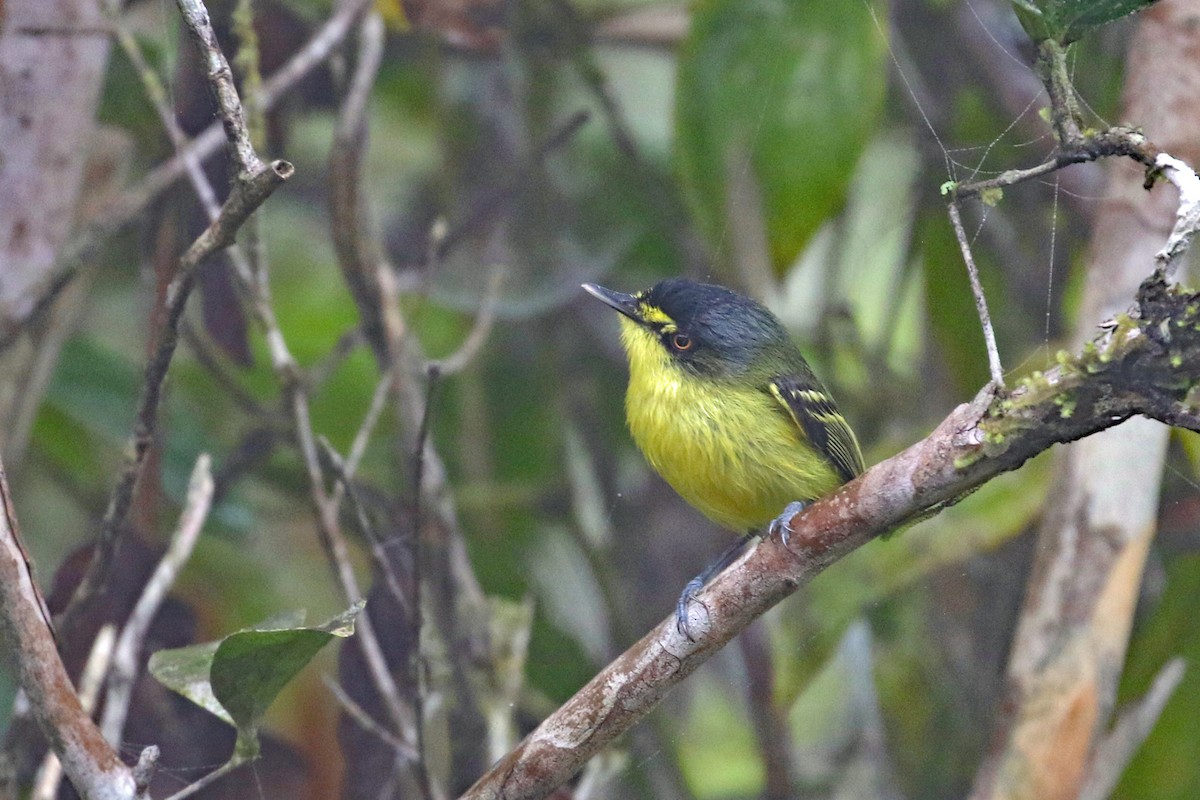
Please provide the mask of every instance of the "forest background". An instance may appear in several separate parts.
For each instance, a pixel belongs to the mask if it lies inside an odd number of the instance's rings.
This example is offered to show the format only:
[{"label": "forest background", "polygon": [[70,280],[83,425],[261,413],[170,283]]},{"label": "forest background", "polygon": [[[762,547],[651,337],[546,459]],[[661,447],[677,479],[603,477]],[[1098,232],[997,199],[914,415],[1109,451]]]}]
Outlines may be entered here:
[{"label": "forest background", "polygon": [[[52,613],[61,616],[84,576],[94,536],[112,559],[84,612],[56,620],[64,662],[78,676],[103,625],[126,622],[176,527],[201,534],[136,646],[135,680],[118,704],[111,681],[101,710],[130,764],[152,743],[162,749],[150,792],[164,798],[227,761],[236,731],[162,686],[140,667],[153,651],[221,638],[298,608],[326,620],[367,599],[355,636],[321,650],[261,717],[261,757],[205,788],[200,797],[454,797],[538,722],[670,612],[682,587],[728,540],[652,475],[623,428],[624,363],[611,313],[578,290],[583,280],[632,291],[674,274],[721,282],[762,299],[785,321],[852,421],[870,465],[908,447],[989,382],[988,350],[947,204],[956,187],[1042,162],[1064,144],[1027,29],[1037,8],[1114,8],[1112,24],[1081,28],[1064,59],[1085,133],[1125,123],[1188,163],[1200,161],[1200,18],[1194,3],[1166,0],[1131,18],[1137,2],[1077,2],[710,0],[690,5],[601,0],[414,0],[404,3],[220,0],[207,7],[246,104],[251,150],[228,159],[204,60],[173,2],[1,4],[0,66],[13,76],[31,39],[40,97],[0,84],[0,129],[11,146],[0,171],[1,437],[11,502]],[[1200,580],[1197,434],[1142,420],[1036,458],[919,525],[855,551],[762,618],[676,689],[649,718],[590,763],[570,797],[794,797],[1195,797],[1200,791],[1199,675],[1200,629],[1189,611]],[[1009,384],[1051,367],[1129,306],[1174,222],[1175,188],[1143,189],[1144,168],[1128,158],[1083,162],[959,204]],[[10,670],[0,672],[5,786],[30,786],[46,751]],[[263,205],[237,232],[237,247],[187,265],[210,214],[257,158],[266,182],[241,181],[232,194]],[[178,328],[178,345],[162,363],[164,331]],[[207,141],[204,165],[184,141]]]}]

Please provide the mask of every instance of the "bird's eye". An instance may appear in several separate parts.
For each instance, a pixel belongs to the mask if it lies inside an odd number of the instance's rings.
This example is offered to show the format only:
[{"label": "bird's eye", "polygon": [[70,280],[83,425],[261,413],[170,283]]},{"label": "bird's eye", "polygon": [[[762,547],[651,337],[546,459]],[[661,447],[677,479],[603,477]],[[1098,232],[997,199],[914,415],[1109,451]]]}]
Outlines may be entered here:
[{"label": "bird's eye", "polygon": [[670,346],[676,351],[681,352],[691,349],[693,343],[690,337],[681,333],[675,333],[670,338]]}]

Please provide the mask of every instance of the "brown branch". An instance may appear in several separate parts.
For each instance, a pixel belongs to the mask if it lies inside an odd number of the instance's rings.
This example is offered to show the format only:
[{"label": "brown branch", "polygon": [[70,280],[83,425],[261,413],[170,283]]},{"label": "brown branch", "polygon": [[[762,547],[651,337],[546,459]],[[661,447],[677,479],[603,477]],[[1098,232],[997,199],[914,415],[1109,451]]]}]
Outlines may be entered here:
[{"label": "brown branch", "polygon": [[959,200],[980,196],[993,191],[1041,177],[1071,165],[1096,161],[1108,157],[1128,157],[1149,169],[1157,168],[1156,161],[1160,151],[1145,135],[1135,129],[1118,126],[1086,135],[1076,142],[1060,145],[1047,161],[1031,168],[1007,170],[992,178],[946,186],[946,192],[951,192]]},{"label": "brown branch", "polygon": [[360,533],[369,544],[369,549],[376,569],[383,578],[392,597],[403,614],[410,617],[416,614],[415,592],[405,591],[386,551],[385,543],[379,536],[369,518],[366,508],[354,486],[352,478],[353,469],[349,458],[343,459],[323,436],[319,442],[322,448],[322,456],[338,480],[336,497],[339,502],[343,496],[348,500]]},{"label": "brown branch", "polygon": [[324,681],[326,686],[331,692],[343,709],[360,727],[369,732],[394,750],[398,757],[414,761],[419,758],[418,752],[409,744],[401,740],[394,734],[380,725],[360,706],[349,695],[336,681],[326,675]]},{"label": "brown branch", "polygon": [[90,717],[84,710],[61,660],[52,634],[43,615],[38,592],[19,543],[19,527],[3,466],[0,464],[0,632],[14,664],[17,682],[28,698],[34,716],[76,790],[85,798],[126,798],[134,796],[135,784],[131,772],[107,743]]},{"label": "brown branch", "polygon": [[464,800],[538,798],[562,784],[598,751],[648,713],[664,695],[752,621],[838,559],[880,535],[939,512],[994,476],[1014,469],[1055,443],[1072,441],[1113,426],[1137,414],[1153,415],[1161,408],[1186,401],[1189,386],[1200,377],[1200,296],[1169,286],[1157,274],[1139,290],[1140,319],[1120,318],[1077,356],[1061,355],[1059,366],[998,395],[986,389],[971,403],[958,406],[927,438],[874,467],[833,495],[784,521],[789,548],[773,536],[715,579],[692,606],[690,626],[695,642],[679,634],[672,615],[591,680],[463,795]]},{"label": "brown branch", "polygon": [[[105,624],[100,629],[92,644],[92,648],[79,679],[78,696],[83,711],[90,716],[94,714],[104,680],[108,672],[116,637],[116,627],[111,624]],[[58,797],[63,772],[61,762],[54,752],[47,752],[35,780],[29,800],[53,800]]]},{"label": "brown branch", "polygon": [[217,102],[219,113],[232,160],[239,174],[252,175],[262,171],[262,164],[252,143],[244,108],[235,85],[232,70],[218,42],[206,8],[202,0],[176,0],[190,32],[197,42],[207,69],[208,80]]}]

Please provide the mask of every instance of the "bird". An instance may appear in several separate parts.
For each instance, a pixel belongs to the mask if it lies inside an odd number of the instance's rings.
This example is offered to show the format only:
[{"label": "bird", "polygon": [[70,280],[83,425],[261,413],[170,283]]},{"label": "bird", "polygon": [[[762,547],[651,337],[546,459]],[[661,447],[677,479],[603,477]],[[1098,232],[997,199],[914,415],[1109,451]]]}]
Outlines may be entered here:
[{"label": "bird", "polygon": [[683,278],[669,278],[633,295],[585,282],[583,290],[620,313],[620,336],[630,369],[624,408],[629,431],[652,468],[686,501],[718,525],[744,535],[684,588],[676,607],[677,629],[692,641],[687,607],[709,579],[730,564],[747,544],[785,509],[786,517],[863,473],[861,448],[852,429],[777,317],[759,302],[724,287]]}]

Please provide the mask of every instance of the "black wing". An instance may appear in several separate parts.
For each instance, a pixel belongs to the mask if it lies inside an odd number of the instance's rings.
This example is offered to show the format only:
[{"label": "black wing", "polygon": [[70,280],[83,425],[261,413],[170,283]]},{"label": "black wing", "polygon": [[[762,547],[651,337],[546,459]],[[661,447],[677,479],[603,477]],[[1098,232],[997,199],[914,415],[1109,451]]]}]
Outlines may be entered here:
[{"label": "black wing", "polygon": [[775,377],[770,384],[770,391],[784,407],[815,448],[832,464],[844,481],[849,481],[863,472],[864,468],[860,447],[854,434],[833,400],[815,377],[790,375]]}]

